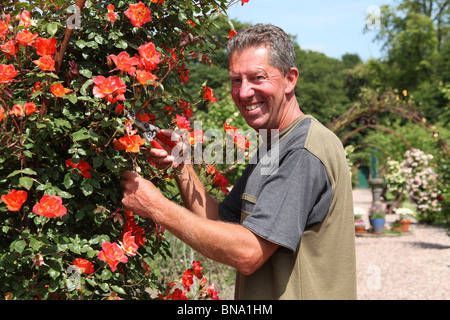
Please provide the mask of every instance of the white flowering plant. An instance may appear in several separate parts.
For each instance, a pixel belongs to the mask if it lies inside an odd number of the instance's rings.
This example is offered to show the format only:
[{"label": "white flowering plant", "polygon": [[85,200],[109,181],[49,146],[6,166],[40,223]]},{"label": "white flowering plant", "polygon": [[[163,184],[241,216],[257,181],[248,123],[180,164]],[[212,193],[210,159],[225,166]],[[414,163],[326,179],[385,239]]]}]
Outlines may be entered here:
[{"label": "white flowering plant", "polygon": [[408,208],[402,207],[394,209],[395,214],[396,214],[399,216],[399,220],[406,220],[410,218],[414,218],[415,214],[416,213],[412,210]]},{"label": "white flowering plant", "polygon": [[435,215],[441,211],[441,204],[439,200],[440,192],[437,186],[438,184],[438,176],[432,166],[433,155],[429,154],[425,154],[421,149],[412,149],[405,152],[405,160],[400,163],[401,167],[406,179],[406,191],[410,198],[417,206],[418,218],[425,221],[432,221]]}]

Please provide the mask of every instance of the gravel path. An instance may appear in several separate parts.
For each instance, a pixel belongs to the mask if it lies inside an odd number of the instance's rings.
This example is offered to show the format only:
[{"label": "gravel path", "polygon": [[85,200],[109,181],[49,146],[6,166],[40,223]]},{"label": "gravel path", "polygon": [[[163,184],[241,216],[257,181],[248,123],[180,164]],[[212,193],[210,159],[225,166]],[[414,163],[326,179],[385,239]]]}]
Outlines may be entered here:
[{"label": "gravel path", "polygon": [[[394,237],[356,237],[358,296],[359,300],[450,300],[450,239],[445,228],[427,226],[415,223],[410,223],[411,234]],[[364,207],[371,198],[371,192],[369,200],[367,192],[356,191],[354,194],[355,206]],[[387,215],[386,219],[388,224],[396,219],[396,215]]]}]

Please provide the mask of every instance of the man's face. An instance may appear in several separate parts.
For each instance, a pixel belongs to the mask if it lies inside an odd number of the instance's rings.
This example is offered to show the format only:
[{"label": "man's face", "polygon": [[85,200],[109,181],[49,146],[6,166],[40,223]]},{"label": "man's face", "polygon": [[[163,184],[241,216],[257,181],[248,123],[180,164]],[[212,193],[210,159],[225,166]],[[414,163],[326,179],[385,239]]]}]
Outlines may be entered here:
[{"label": "man's face", "polygon": [[256,130],[263,129],[281,129],[286,103],[286,91],[288,83],[287,79],[282,72],[268,63],[268,49],[263,47],[251,47],[241,51],[237,51],[231,56],[229,64],[229,74],[232,86],[232,97],[239,110],[250,127]]}]

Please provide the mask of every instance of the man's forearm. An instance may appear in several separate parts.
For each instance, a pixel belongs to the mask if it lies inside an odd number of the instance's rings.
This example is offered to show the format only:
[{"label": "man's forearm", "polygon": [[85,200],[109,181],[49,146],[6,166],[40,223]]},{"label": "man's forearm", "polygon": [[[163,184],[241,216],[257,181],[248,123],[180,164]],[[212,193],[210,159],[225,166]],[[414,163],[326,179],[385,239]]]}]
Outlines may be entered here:
[{"label": "man's forearm", "polygon": [[180,174],[176,178],[177,183],[182,197],[183,202],[186,208],[201,217],[213,220],[220,220],[219,210],[219,206],[216,200],[211,197],[206,190],[197,175],[192,165],[184,164],[180,168]]}]

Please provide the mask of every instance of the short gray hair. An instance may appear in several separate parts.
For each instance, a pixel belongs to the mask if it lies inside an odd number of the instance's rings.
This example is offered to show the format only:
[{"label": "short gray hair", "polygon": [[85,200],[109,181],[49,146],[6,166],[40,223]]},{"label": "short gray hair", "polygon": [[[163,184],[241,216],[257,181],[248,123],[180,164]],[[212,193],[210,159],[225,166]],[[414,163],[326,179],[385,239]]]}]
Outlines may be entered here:
[{"label": "short gray hair", "polygon": [[240,51],[252,47],[265,47],[269,49],[269,54],[268,63],[282,71],[285,75],[292,67],[296,67],[296,63],[295,50],[292,42],[289,36],[280,28],[271,24],[255,24],[255,25],[243,28],[234,37],[229,40],[227,47],[229,55],[229,59],[236,51]]}]

